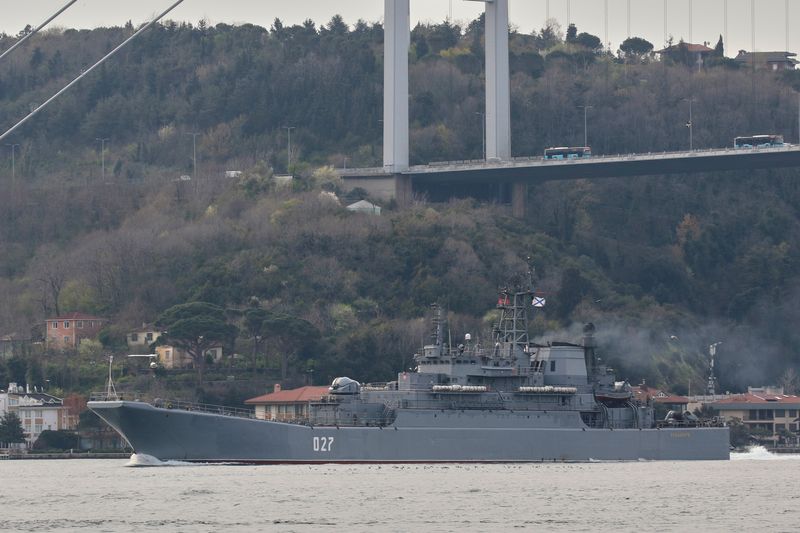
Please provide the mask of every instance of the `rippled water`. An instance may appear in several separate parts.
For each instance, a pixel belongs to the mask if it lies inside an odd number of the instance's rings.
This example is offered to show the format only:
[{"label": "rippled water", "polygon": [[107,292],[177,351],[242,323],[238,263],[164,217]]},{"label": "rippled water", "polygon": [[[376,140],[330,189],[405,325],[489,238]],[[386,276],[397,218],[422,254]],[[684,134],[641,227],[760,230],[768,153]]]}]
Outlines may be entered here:
[{"label": "rippled water", "polygon": [[171,464],[156,468],[126,468],[126,460],[0,461],[0,531],[95,531],[108,532],[149,531],[213,532],[276,531],[505,531],[509,530],[570,531],[797,531],[800,520],[800,456],[776,456],[758,448],[746,454],[734,454],[730,462],[647,462],[579,464],[473,465],[243,466]]}]

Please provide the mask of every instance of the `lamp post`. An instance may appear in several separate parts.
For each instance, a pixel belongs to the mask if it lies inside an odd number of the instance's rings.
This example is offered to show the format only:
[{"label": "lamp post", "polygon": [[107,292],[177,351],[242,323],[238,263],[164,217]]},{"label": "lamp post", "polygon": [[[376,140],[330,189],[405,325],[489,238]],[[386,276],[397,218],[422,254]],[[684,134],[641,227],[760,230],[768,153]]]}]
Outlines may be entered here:
[{"label": "lamp post", "polygon": [[8,144],[5,146],[7,146],[11,148],[12,161],[12,186],[15,185],[15,180],[16,182],[15,175],[15,155],[16,149],[21,146],[18,144]]},{"label": "lamp post", "polygon": [[198,132],[189,132],[184,135],[190,135],[193,139],[193,179],[196,184],[197,174],[197,159],[196,140],[197,136],[202,134]]},{"label": "lamp post", "polygon": [[287,130],[287,173],[290,173],[292,153],[291,152],[291,131],[297,127],[290,126],[282,128]]},{"label": "lamp post", "polygon": [[588,147],[588,110],[593,108],[595,106],[589,105],[578,106],[579,109],[584,109],[584,147]]},{"label": "lamp post", "polygon": [[689,131],[689,151],[693,151],[693,105],[694,99],[695,98],[691,97],[683,100],[689,102],[689,120],[686,125]]},{"label": "lamp post", "polygon": [[105,183],[105,149],[106,143],[111,139],[107,138],[95,138],[96,141],[101,143],[101,161],[102,175],[102,179]]},{"label": "lamp post", "polygon": [[485,112],[475,112],[475,114],[481,117],[482,131],[482,157],[485,162],[486,159],[486,129]]}]

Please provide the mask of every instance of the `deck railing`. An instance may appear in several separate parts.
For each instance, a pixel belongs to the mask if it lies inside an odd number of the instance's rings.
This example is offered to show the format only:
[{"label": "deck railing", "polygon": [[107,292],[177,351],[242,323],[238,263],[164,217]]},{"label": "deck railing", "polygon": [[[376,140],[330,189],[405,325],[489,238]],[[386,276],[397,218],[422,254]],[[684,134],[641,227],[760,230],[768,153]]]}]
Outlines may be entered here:
[{"label": "deck railing", "polygon": [[[254,410],[250,409],[199,403],[189,402],[179,400],[161,399],[158,398],[150,402],[154,407],[160,408],[199,412],[205,413],[254,419],[255,415]],[[110,395],[104,392],[100,393],[91,393],[90,401],[117,401],[124,400],[126,395],[123,393]],[[132,401],[140,401],[138,395],[134,395]]]}]

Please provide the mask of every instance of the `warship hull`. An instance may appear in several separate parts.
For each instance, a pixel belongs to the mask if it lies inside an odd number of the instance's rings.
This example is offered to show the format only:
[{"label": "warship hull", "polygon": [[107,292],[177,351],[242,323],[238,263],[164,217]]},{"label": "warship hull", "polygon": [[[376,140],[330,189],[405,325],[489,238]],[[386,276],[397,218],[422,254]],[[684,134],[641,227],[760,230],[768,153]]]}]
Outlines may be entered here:
[{"label": "warship hull", "polygon": [[135,453],[149,455],[163,461],[255,463],[270,464],[293,463],[463,463],[575,461],[696,460],[729,460],[729,430],[725,427],[626,429],[596,429],[587,427],[578,420],[545,411],[446,411],[418,409],[401,410],[393,424],[381,427],[347,426],[316,426],[251,419],[178,409],[159,408],[146,403],[125,401],[94,401],[88,406],[128,441]]}]

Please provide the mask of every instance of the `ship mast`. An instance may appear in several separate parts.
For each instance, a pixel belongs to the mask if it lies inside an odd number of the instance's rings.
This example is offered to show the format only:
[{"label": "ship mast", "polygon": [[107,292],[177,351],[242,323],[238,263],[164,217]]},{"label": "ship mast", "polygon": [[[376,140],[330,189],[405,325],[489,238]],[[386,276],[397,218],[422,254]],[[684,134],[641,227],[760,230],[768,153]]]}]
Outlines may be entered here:
[{"label": "ship mast", "polygon": [[496,355],[505,358],[523,358],[522,354],[528,351],[529,343],[527,310],[532,303],[532,299],[534,295],[533,280],[533,267],[529,266],[527,276],[528,288],[523,288],[523,283],[518,283],[514,286],[500,289],[497,307],[500,311],[500,317],[495,330],[495,337]]}]

